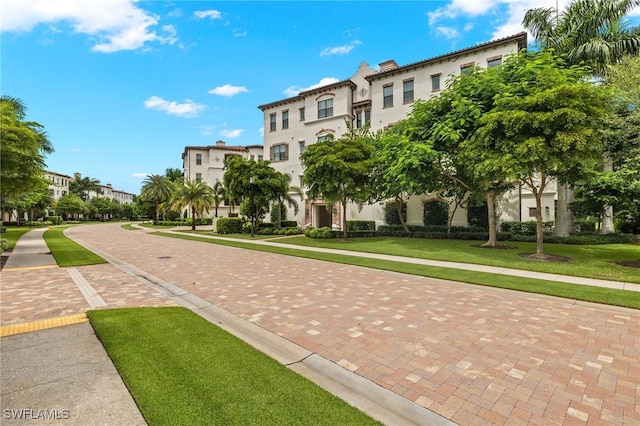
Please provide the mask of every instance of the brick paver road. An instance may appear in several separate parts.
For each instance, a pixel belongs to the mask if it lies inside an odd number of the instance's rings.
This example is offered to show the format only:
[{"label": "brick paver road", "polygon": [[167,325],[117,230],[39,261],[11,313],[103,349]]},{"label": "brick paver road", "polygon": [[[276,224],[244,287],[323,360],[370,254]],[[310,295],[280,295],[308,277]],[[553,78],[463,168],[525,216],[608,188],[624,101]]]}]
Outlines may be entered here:
[{"label": "brick paver road", "polygon": [[640,421],[640,311],[444,281],[318,261],[148,235],[140,231],[127,231],[114,224],[71,228],[70,235],[151,273],[312,351],[459,424],[593,424],[638,425]]}]

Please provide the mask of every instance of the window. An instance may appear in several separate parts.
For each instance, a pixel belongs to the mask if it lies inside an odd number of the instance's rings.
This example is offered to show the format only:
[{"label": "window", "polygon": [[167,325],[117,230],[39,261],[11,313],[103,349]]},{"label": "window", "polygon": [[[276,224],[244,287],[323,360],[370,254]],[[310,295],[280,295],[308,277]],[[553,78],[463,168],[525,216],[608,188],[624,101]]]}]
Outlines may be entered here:
[{"label": "window", "polygon": [[498,66],[502,64],[502,57],[500,56],[496,56],[498,57],[492,57],[487,59],[487,67],[490,68]]},{"label": "window", "polygon": [[405,103],[409,103],[414,101],[414,80],[412,79],[413,80],[404,81],[403,84],[403,102]]},{"label": "window", "polygon": [[356,128],[361,128],[362,126],[362,112],[360,111],[356,113]]},{"label": "window", "polygon": [[302,153],[305,151],[305,141],[299,141],[299,152]]},{"label": "window", "polygon": [[433,92],[438,91],[439,91],[441,87],[440,86],[441,74],[437,74],[435,75],[431,75],[431,82],[432,90]]},{"label": "window", "polygon": [[202,154],[196,154],[196,165],[202,165]]},{"label": "window", "polygon": [[258,155],[258,161],[262,161],[263,159],[263,155]]},{"label": "window", "polygon": [[318,136],[318,137],[317,141],[320,142],[328,141],[333,139],[333,136],[330,134],[326,134],[328,135]]},{"label": "window", "polygon": [[305,108],[303,107],[298,109],[300,110],[299,111],[300,121],[304,121],[305,119]]},{"label": "window", "polygon": [[383,107],[392,107],[393,105],[393,85],[388,85],[383,87]]},{"label": "window", "polygon": [[366,110],[364,114],[364,122],[366,126],[371,121],[370,118],[371,112],[368,110]]},{"label": "window", "polygon": [[538,208],[532,207],[534,208],[529,208],[529,217],[536,217],[537,209]]},{"label": "window", "polygon": [[473,68],[475,65],[474,61],[469,63],[463,64],[460,66],[461,72],[461,74],[463,74],[467,75],[472,73],[473,72]]},{"label": "window", "polygon": [[282,112],[282,129],[287,129],[289,126],[289,115],[288,110],[286,110]]},{"label": "window", "polygon": [[319,101],[318,104],[318,119],[322,118],[331,117],[333,116],[333,99],[326,99],[328,100]]},{"label": "window", "polygon": [[301,188],[304,187],[304,177],[303,175],[299,175],[299,185]]},{"label": "window", "polygon": [[201,182],[202,178],[202,177],[201,173],[196,173],[196,177],[195,178],[196,182]]},{"label": "window", "polygon": [[271,155],[272,161],[284,161],[288,159],[288,145],[286,144],[281,144],[279,145],[275,145],[271,147]]},{"label": "window", "polygon": [[275,113],[270,115],[270,131],[276,131],[276,115]]}]

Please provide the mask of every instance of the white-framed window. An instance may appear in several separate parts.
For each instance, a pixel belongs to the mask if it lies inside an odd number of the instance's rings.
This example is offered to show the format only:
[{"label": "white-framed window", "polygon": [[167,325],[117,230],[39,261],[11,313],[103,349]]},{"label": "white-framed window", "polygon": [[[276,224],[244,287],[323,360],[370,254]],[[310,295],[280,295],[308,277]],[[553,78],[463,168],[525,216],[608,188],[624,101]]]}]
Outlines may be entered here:
[{"label": "white-framed window", "polygon": [[288,129],[289,125],[289,114],[288,110],[284,110],[286,111],[282,111],[282,129]]},{"label": "white-framed window", "polygon": [[298,142],[299,144],[299,152],[302,153],[304,152],[306,147],[305,145],[305,141],[303,140]]},{"label": "white-framed window", "polygon": [[403,82],[403,103],[410,103],[414,101],[414,81],[415,80],[411,79]]},{"label": "white-framed window", "polygon": [[196,154],[196,165],[202,165],[202,154]]},{"label": "white-framed window", "polygon": [[275,162],[282,161],[286,161],[288,158],[288,145],[286,144],[279,144],[271,147],[271,161]]},{"label": "white-framed window", "polygon": [[299,107],[299,113],[300,121],[305,121],[305,107],[301,107],[300,109]]},{"label": "white-framed window", "polygon": [[327,100],[318,101],[318,119],[322,118],[331,117],[333,116],[333,99],[325,99]]},{"label": "white-framed window", "polygon": [[393,84],[390,84],[383,86],[383,107],[392,107],[393,105]]},{"label": "white-framed window", "polygon": [[271,132],[276,131],[276,114],[274,113],[272,114],[270,114],[270,130]]},{"label": "white-framed window", "polygon": [[441,89],[441,74],[433,74],[435,75],[431,75],[431,82],[432,92],[440,91]]},{"label": "white-framed window", "polygon": [[202,174],[200,173],[196,173],[196,174],[195,178],[196,182],[201,182],[202,178]]}]

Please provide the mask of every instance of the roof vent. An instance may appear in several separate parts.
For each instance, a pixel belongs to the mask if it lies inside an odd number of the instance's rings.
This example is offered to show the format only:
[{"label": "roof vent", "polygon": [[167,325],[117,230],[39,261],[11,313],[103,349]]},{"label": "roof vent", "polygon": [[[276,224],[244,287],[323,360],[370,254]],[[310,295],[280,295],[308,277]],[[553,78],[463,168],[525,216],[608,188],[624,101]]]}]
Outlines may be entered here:
[{"label": "roof vent", "polygon": [[398,64],[393,60],[389,60],[379,64],[380,68],[380,72],[385,72],[397,69],[398,68]]},{"label": "roof vent", "polygon": [[219,140],[217,141],[216,142],[216,146],[225,146],[225,141]]}]

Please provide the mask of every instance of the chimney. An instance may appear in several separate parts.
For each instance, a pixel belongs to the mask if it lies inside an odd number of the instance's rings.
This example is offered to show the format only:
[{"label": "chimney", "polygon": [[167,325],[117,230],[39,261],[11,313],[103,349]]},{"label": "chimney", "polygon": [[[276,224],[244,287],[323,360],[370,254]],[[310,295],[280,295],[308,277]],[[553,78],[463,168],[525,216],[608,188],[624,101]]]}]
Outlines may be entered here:
[{"label": "chimney", "polygon": [[225,146],[225,141],[219,140],[217,141],[216,142],[216,146]]},{"label": "chimney", "polygon": [[389,60],[379,64],[381,73],[397,69],[398,67],[397,63],[393,60]]}]

